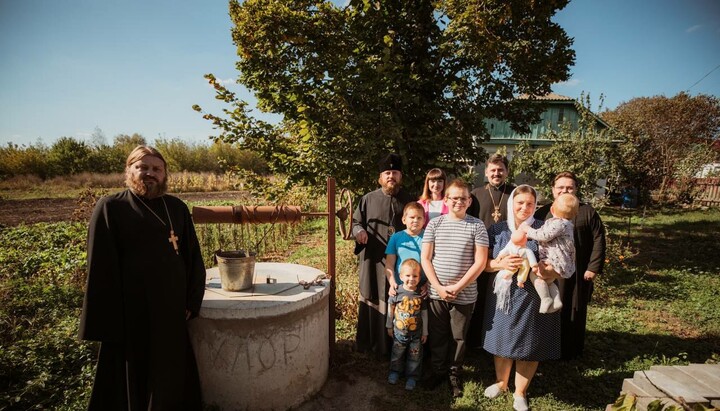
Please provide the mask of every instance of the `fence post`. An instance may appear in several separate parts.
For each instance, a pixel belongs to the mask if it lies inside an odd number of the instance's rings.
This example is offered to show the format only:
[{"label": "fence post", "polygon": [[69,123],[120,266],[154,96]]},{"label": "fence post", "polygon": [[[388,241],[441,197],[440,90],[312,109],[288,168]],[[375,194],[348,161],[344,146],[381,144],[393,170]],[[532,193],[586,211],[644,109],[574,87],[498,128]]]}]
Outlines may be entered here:
[{"label": "fence post", "polygon": [[328,314],[329,318],[329,350],[331,364],[334,355],[335,337],[335,306],[336,298],[335,294],[336,284],[336,237],[335,233],[336,229],[336,186],[334,178],[330,177],[327,180],[327,189],[328,229],[328,258],[327,262],[330,279],[329,308]]}]

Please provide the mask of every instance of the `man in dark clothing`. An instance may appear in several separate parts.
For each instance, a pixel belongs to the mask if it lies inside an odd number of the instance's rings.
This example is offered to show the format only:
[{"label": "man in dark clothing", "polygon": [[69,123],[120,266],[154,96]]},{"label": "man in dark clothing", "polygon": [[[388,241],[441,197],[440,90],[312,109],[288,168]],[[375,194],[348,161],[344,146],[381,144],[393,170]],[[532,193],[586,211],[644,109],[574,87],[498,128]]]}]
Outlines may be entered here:
[{"label": "man in dark clothing", "polygon": [[[581,356],[583,352],[586,326],[587,310],[593,290],[593,278],[602,272],[605,258],[605,229],[600,217],[591,205],[581,203],[578,214],[573,220],[574,228],[574,240],[576,252],[576,273],[570,278],[565,280],[562,289],[562,299],[563,305],[561,319],[561,359],[570,360]],[[578,185],[576,176],[569,172],[562,172],[556,176],[553,183],[552,192],[555,198],[564,193],[577,194]],[[552,217],[550,210],[551,203],[538,210],[535,214],[536,219],[545,220]]]},{"label": "man in dark clothing", "polygon": [[359,308],[356,341],[356,349],[361,352],[371,352],[380,357],[389,357],[391,340],[388,336],[385,326],[387,307],[387,282],[385,272],[385,252],[389,238],[393,233],[406,229],[402,221],[403,207],[413,199],[401,188],[402,174],[402,165],[400,155],[390,154],[379,163],[379,180],[380,188],[363,196],[353,214],[352,231],[356,241],[355,253],[359,258]]},{"label": "man in dark clothing", "polygon": [[81,339],[101,342],[98,364],[89,410],[200,410],[202,406],[197,367],[187,331],[187,320],[198,315],[204,294],[205,270],[197,238],[188,208],[180,199],[165,194],[167,184],[166,163],[161,154],[151,147],[139,146],[130,153],[126,163],[126,190],[103,198],[99,201],[90,220],[88,238],[88,276],[79,333]]},{"label": "man in dark clothing", "polygon": [[[489,182],[482,187],[475,188],[471,193],[471,204],[466,214],[479,218],[484,223],[486,230],[495,223],[507,220],[507,203],[510,195],[516,186],[506,182],[508,175],[508,161],[506,157],[497,153],[490,156],[486,162],[485,176]],[[467,340],[470,347],[481,347],[483,338],[482,334],[485,299],[490,275],[480,275],[477,280],[478,297],[468,330]]]}]

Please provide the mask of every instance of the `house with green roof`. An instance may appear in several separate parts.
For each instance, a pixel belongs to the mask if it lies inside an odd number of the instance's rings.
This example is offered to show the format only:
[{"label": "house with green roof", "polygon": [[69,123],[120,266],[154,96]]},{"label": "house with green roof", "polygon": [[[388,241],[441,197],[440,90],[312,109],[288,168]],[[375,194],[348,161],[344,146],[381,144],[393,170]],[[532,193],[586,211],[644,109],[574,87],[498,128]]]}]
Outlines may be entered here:
[{"label": "house with green roof", "polygon": [[[524,134],[518,133],[512,130],[509,122],[493,119],[485,119],[485,125],[490,137],[480,144],[489,155],[505,148],[508,158],[512,158],[515,148],[523,141],[527,141],[532,149],[552,145],[554,140],[542,137],[549,131],[560,131],[564,123],[574,130],[578,129],[581,116],[579,110],[580,104],[576,99],[553,93],[542,96],[532,97],[533,104],[542,104],[545,108],[538,121],[530,127],[530,132]],[[476,165],[475,169],[477,176],[475,184],[477,186],[484,184],[484,163]],[[609,129],[609,125],[596,115],[591,113],[597,130]],[[515,183],[528,181],[527,177],[518,176]],[[520,95],[518,99],[531,99],[529,95]]]}]

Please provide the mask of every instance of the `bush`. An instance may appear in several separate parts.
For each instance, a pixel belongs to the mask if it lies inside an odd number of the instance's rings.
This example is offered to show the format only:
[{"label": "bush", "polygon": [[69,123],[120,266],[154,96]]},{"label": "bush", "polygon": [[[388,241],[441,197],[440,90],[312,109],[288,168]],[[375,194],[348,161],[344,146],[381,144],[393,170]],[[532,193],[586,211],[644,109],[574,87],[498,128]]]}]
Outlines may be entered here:
[{"label": "bush", "polygon": [[32,146],[19,146],[8,142],[7,146],[0,148],[0,179],[21,175],[36,175],[43,179],[47,177],[48,168],[47,163],[47,149],[44,145]]},{"label": "bush", "polygon": [[76,140],[70,137],[60,137],[51,147],[48,153],[48,166],[50,176],[69,175],[76,174],[88,170],[91,150],[84,142]]},{"label": "bush", "polygon": [[0,409],[80,409],[86,402],[92,382],[96,345],[78,341],[77,334],[80,311],[82,304],[86,253],[85,249],[86,225],[79,223],[56,223],[0,229],[0,242],[3,246],[0,256],[0,298],[4,302],[0,308],[0,385]]}]

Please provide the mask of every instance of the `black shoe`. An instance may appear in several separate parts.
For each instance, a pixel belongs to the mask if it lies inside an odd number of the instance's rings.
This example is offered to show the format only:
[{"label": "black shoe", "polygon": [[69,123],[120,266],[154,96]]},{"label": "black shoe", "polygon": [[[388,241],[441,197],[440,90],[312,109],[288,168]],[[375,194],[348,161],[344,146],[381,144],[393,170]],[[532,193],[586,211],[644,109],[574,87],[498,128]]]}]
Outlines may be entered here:
[{"label": "black shoe", "polygon": [[431,391],[438,387],[445,379],[447,377],[443,375],[432,374],[422,381],[422,388],[426,390]]},{"label": "black shoe", "polygon": [[451,390],[453,398],[458,398],[463,396],[462,382],[461,381],[459,376],[452,374],[449,377],[449,383]]}]

